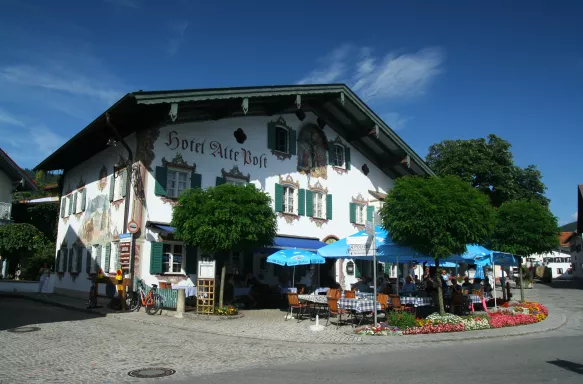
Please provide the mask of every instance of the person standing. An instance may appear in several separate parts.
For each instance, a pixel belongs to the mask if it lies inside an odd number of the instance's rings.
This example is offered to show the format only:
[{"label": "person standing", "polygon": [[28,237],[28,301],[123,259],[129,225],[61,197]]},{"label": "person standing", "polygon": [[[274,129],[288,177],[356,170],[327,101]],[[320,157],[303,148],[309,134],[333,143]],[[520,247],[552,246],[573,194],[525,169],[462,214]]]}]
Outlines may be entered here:
[{"label": "person standing", "polygon": [[42,293],[42,291],[46,283],[50,276],[50,268],[48,267],[48,263],[45,262],[39,271],[40,278],[39,289],[39,293]]}]

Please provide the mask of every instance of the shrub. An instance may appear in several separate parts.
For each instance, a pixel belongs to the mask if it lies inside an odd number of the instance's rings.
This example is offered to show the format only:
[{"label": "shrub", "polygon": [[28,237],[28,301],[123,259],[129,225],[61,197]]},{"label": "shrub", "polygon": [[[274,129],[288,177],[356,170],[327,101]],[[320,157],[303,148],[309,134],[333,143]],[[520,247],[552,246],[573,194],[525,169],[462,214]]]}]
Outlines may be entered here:
[{"label": "shrub", "polygon": [[387,314],[387,322],[388,324],[401,330],[409,328],[412,328],[416,326],[416,320],[415,315],[408,312],[402,311],[398,312],[392,311]]},{"label": "shrub", "polygon": [[219,307],[215,308],[215,315],[226,316],[231,316],[236,315],[238,314],[238,310],[236,307],[232,306],[225,306],[223,307]]}]

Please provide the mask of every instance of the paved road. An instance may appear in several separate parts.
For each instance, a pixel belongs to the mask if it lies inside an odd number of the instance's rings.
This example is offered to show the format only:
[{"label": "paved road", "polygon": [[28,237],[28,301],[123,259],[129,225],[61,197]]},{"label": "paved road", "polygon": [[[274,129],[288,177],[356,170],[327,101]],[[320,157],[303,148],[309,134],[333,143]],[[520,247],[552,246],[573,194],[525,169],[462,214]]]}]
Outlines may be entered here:
[{"label": "paved road", "polygon": [[[583,291],[562,285],[558,288],[540,286],[528,292],[528,297],[549,304],[550,310],[567,312],[568,323],[560,329],[546,334],[507,339],[421,344],[355,345],[323,345],[232,337],[163,327],[112,318],[103,318],[25,300],[0,298],[0,383],[132,383],[152,380],[131,378],[126,373],[133,369],[151,367],[169,367],[177,370],[176,375],[160,381],[171,382],[298,382],[371,383],[380,382],[427,383],[465,380],[475,382],[499,380],[503,382],[532,383],[547,381],[583,382]],[[34,324],[42,329],[37,332],[17,334],[3,331],[9,328]]]}]

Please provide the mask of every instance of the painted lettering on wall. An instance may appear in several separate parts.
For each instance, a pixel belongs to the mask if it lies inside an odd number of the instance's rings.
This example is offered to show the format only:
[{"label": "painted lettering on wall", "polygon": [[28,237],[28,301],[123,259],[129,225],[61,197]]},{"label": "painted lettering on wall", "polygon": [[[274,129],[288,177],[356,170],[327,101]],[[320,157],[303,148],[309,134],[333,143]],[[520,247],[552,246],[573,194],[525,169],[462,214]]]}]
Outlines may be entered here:
[{"label": "painted lettering on wall", "polygon": [[267,168],[267,154],[256,155],[244,148],[234,148],[229,146],[225,146],[220,142],[215,140],[208,142],[206,140],[198,141],[194,138],[190,140],[180,137],[176,131],[169,132],[166,144],[170,150],[189,150],[194,153],[213,156],[214,157],[233,161],[237,162],[242,161],[244,165],[256,166],[260,168]]}]

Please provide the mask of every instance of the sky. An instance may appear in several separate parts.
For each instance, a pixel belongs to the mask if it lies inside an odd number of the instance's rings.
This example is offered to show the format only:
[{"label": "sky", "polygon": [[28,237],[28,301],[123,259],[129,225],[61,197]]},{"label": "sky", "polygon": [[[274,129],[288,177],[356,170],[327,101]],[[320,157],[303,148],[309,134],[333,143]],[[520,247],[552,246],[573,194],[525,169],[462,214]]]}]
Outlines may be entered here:
[{"label": "sky", "polygon": [[431,145],[442,140],[480,138],[493,133],[511,142],[515,161],[521,167],[534,163],[542,172],[552,210],[562,224],[575,220],[577,183],[583,183],[583,171],[579,167],[581,159],[583,108],[583,1],[495,1],[346,1],[279,1],[95,0],[0,0],[0,146],[22,167],[34,167],[129,91],[313,83],[346,83],[423,158]]}]

